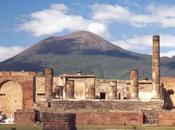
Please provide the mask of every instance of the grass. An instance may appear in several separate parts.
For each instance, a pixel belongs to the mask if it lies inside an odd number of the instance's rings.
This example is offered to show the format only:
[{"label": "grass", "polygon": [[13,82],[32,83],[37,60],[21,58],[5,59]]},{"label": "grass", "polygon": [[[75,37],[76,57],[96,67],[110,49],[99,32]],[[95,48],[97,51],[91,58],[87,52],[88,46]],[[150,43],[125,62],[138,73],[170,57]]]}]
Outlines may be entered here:
[{"label": "grass", "polygon": [[[161,126],[141,126],[137,127],[133,126],[127,126],[121,127],[117,126],[113,126],[109,125],[111,126],[106,125],[105,127],[105,125],[101,126],[102,125],[97,126],[96,124],[96,126],[90,125],[86,125],[84,126],[79,126],[78,125],[77,130],[175,130],[175,126],[165,126],[167,127],[163,126],[165,127]],[[40,125],[26,125],[20,126],[9,124],[11,125],[0,125],[0,130],[42,130],[42,126]]]},{"label": "grass", "polygon": [[25,125],[19,125],[21,126],[12,124],[4,125],[6,124],[1,124],[0,126],[0,130],[42,130],[42,126],[40,125],[27,125],[23,126]]}]

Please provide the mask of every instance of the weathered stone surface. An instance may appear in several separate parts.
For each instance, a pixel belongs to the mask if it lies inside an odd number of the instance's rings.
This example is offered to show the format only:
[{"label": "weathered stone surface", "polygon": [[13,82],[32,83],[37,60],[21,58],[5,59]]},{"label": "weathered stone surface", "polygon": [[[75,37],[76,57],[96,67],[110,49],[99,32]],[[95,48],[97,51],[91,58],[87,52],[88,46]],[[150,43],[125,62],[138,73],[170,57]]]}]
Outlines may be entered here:
[{"label": "weathered stone surface", "polygon": [[175,112],[173,111],[162,111],[158,113],[158,125],[165,126],[174,126],[175,124]]},{"label": "weathered stone surface", "polygon": [[52,94],[53,84],[53,69],[49,68],[46,68],[45,71],[45,95],[47,99],[48,99],[52,98]]},{"label": "weathered stone surface", "polygon": [[160,39],[158,35],[154,35],[153,38],[152,54],[152,82],[154,97],[156,99],[160,99],[160,46],[159,39]]},{"label": "weathered stone surface", "polygon": [[74,81],[72,80],[67,80],[66,83],[66,98],[69,99],[74,99]]},{"label": "weathered stone surface", "polygon": [[145,109],[153,109],[158,110],[163,108],[163,101],[154,101],[146,102],[127,100],[123,101],[117,100],[80,100],[53,100],[51,103],[51,108],[48,109],[43,107],[45,103],[44,102],[40,102],[40,110],[45,111],[50,110],[48,111],[57,112],[62,112],[64,111],[69,112],[84,111],[88,112],[89,111],[124,111],[122,110],[131,111],[139,111]]},{"label": "weathered stone surface", "polygon": [[156,110],[145,110],[141,111],[143,112],[143,124],[147,124],[151,125],[152,124],[157,125],[158,123],[158,116],[157,118],[158,115]]},{"label": "weathered stone surface", "polygon": [[77,125],[117,125],[121,126],[128,125],[142,125],[143,121],[143,113],[141,112],[127,112],[122,111],[124,112],[77,112],[76,115],[76,121]]},{"label": "weathered stone surface", "polygon": [[20,125],[25,125],[23,124],[27,125],[31,125],[35,123],[35,112],[33,110],[25,109],[27,110],[21,109],[23,110],[17,110],[15,113],[15,124]]},{"label": "weathered stone surface", "polygon": [[[12,110],[10,114],[9,112],[8,115],[12,114],[13,116],[15,109],[31,109],[33,106],[33,102],[35,101],[35,97],[34,93],[35,89],[34,84],[35,86],[35,77],[34,73],[30,72],[16,72],[18,73],[12,72],[0,72],[0,91],[1,95],[5,94],[3,95],[5,96],[0,96],[1,106],[1,110],[6,112],[6,110],[10,108],[11,105],[14,110]],[[15,90],[17,92],[15,96],[14,94]],[[11,90],[8,90],[9,86]],[[6,99],[12,99],[7,101]],[[15,97],[10,97],[13,95]],[[7,105],[4,105],[5,104]]]},{"label": "weathered stone surface", "polygon": [[136,70],[131,70],[131,76],[130,74],[131,83],[130,90],[131,94],[131,98],[134,99],[138,99],[138,70],[134,69]]},{"label": "weathered stone surface", "polygon": [[42,113],[42,117],[41,119],[43,123],[43,130],[76,130],[75,122],[76,118],[76,115],[72,113],[54,113],[48,112],[44,112]]}]

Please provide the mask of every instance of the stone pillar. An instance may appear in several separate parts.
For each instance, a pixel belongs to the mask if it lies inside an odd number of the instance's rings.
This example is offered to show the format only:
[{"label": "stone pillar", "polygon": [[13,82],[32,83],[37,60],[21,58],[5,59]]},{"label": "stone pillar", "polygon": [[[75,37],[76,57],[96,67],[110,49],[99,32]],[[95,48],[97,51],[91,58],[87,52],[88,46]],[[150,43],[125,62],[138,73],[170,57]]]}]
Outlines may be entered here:
[{"label": "stone pillar", "polygon": [[88,89],[88,92],[87,99],[95,99],[95,85],[91,85]]},{"label": "stone pillar", "polygon": [[53,82],[53,69],[49,68],[46,68],[45,71],[45,95],[47,99],[48,99],[52,98],[52,94]]},{"label": "stone pillar", "polygon": [[130,78],[131,80],[130,93],[131,91],[131,99],[138,99],[138,70],[136,69],[135,69],[131,70]]},{"label": "stone pillar", "polygon": [[152,49],[152,85],[154,97],[152,98],[156,99],[160,99],[160,45],[159,40],[160,42],[159,38],[160,39],[158,35],[154,35],[152,41],[153,39],[152,44],[153,42]]},{"label": "stone pillar", "polygon": [[74,99],[74,81],[73,80],[69,80],[67,81],[66,82],[66,98],[69,99]]}]

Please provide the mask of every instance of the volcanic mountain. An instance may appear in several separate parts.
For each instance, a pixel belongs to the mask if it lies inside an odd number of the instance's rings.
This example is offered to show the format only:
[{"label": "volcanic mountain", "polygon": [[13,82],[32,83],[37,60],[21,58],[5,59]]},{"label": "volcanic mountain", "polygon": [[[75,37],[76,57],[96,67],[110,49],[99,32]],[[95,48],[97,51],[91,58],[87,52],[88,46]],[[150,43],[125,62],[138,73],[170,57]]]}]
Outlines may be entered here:
[{"label": "volcanic mountain", "polygon": [[[103,78],[114,78],[125,79],[129,77],[130,70],[134,68],[138,68],[140,77],[150,76],[151,68],[151,58],[149,55],[145,55],[131,52],[123,49],[94,34],[90,32],[84,31],[77,31],[79,32],[74,32],[64,36],[56,36],[50,37],[41,41],[17,55],[11,58],[0,63],[0,71],[4,70],[8,71],[12,70],[17,71],[25,70],[23,71],[35,71],[39,72],[44,70],[45,67],[49,67],[54,68],[56,74],[69,73],[73,73],[77,71],[81,71],[85,74],[94,74],[98,77]],[[175,72],[175,62],[172,62],[172,59],[167,58],[163,57],[162,72],[171,75]],[[171,71],[169,73],[168,71],[171,67]]]}]

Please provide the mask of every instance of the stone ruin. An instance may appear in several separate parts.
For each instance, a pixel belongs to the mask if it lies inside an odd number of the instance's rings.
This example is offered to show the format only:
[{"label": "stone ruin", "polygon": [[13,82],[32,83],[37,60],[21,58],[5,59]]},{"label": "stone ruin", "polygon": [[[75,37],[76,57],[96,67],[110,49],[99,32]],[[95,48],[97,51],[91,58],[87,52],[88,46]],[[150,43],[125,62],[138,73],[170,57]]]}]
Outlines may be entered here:
[{"label": "stone ruin", "polygon": [[132,69],[130,73],[130,80],[121,80],[113,79],[109,80],[103,79],[98,79],[93,75],[84,75],[79,72],[75,74],[64,74],[57,76],[53,76],[53,69],[49,68],[46,68],[44,77],[37,76],[35,72],[0,72],[0,109],[9,117],[13,117],[16,124],[34,124],[36,121],[43,122],[44,130],[48,130],[52,129],[59,130],[72,130],[76,129],[75,125],[125,125],[140,125],[144,124],[167,125],[175,125],[175,113],[174,111],[175,97],[174,93],[175,89],[175,77],[160,77],[160,39],[158,35],[153,36],[152,61],[152,80],[139,80],[138,75],[139,73],[137,69]]}]

